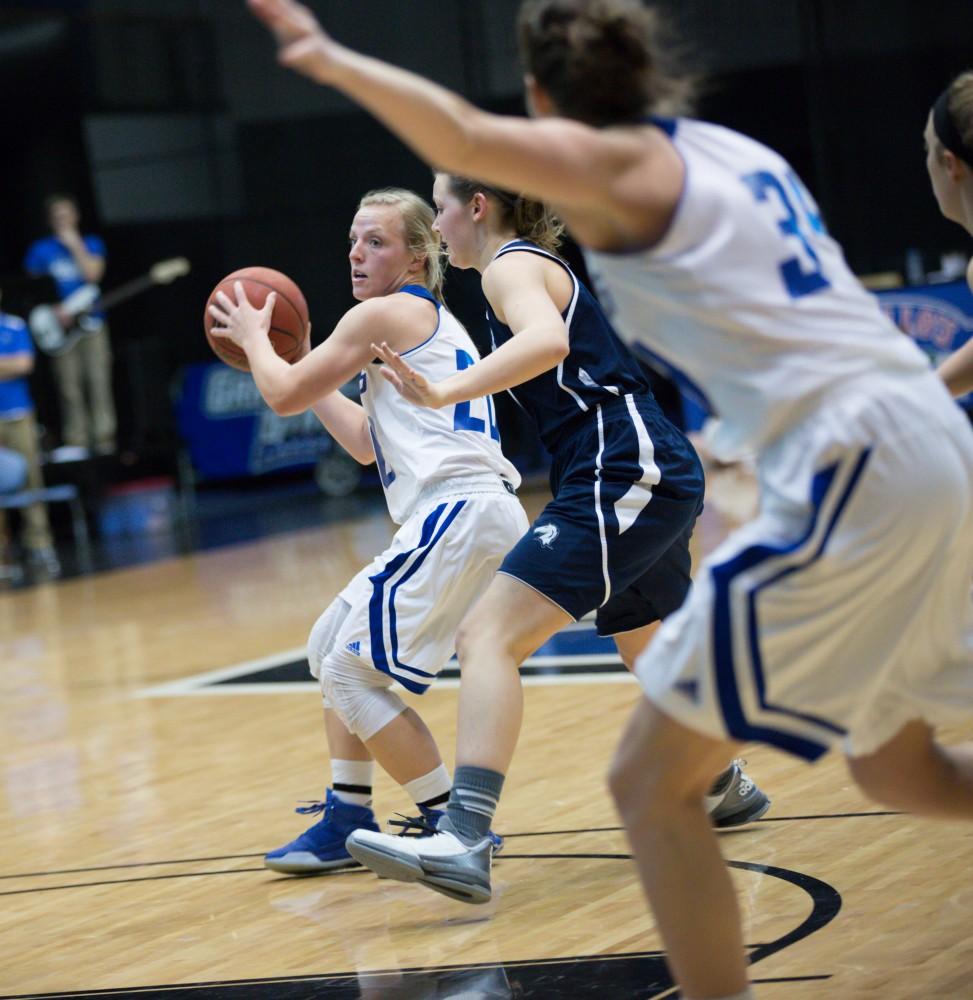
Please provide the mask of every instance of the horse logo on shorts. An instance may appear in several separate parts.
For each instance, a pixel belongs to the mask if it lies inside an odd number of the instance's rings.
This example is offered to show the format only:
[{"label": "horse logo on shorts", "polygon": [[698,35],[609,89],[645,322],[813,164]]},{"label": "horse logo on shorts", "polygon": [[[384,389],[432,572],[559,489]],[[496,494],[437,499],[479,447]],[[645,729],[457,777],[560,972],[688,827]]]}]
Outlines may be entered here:
[{"label": "horse logo on shorts", "polygon": [[559,533],[559,529],[554,523],[534,527],[533,532],[537,539],[543,547],[551,549]]}]

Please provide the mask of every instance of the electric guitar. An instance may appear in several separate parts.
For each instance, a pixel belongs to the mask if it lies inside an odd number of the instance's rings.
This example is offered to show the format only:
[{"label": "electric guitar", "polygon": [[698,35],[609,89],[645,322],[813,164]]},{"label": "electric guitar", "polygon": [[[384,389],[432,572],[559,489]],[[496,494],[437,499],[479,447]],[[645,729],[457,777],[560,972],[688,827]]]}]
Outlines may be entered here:
[{"label": "electric guitar", "polygon": [[[91,313],[105,311],[120,303],[157,285],[167,285],[190,271],[190,263],[186,258],[178,257],[158,262],[144,275],[122,285],[103,296],[96,285],[88,284],[81,286],[58,305],[37,305],[28,314],[28,326],[38,348],[47,355],[58,356],[70,350],[78,340],[101,329],[104,323]],[[58,311],[69,318],[70,323],[66,328],[58,318]]]}]

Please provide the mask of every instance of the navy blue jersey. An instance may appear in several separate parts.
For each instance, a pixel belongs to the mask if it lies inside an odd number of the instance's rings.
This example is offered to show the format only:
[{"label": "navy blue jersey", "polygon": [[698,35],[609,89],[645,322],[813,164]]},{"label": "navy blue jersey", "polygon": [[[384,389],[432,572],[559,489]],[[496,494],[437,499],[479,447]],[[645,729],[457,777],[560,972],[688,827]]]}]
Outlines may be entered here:
[{"label": "navy blue jersey", "polygon": [[[651,390],[647,379],[632,356],[613,331],[601,307],[563,260],[527,240],[514,240],[501,247],[493,259],[512,252],[529,252],[552,259],[565,268],[575,286],[572,298],[562,315],[567,325],[570,352],[558,366],[508,391],[535,422],[541,439],[550,451],[555,452],[570,428],[598,405],[627,395],[650,396]],[[487,312],[493,350],[507,342],[513,335],[509,327],[500,322],[488,303]]]}]

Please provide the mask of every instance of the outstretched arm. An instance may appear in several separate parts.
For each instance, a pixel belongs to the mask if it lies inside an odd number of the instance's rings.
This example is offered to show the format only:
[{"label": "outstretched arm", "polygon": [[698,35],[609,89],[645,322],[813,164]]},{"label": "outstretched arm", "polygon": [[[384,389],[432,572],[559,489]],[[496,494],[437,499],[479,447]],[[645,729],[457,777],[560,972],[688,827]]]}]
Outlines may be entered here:
[{"label": "outstretched arm", "polygon": [[479,398],[517,386],[557,366],[569,352],[568,333],[563,319],[546,286],[544,268],[546,262],[533,255],[519,254],[507,256],[491,264],[484,275],[483,290],[494,311],[515,335],[511,339],[476,364],[437,383],[430,383],[385,344],[372,346],[373,350],[386,364],[381,373],[404,397],[417,405],[435,408]]},{"label": "outstretched arm", "polygon": [[973,390],[973,338],[952,354],[937,368],[937,372],[946,384],[951,394],[955,397],[959,397]]},{"label": "outstretched arm", "polygon": [[[247,0],[254,14],[270,28],[278,40],[280,62],[318,82],[338,89],[372,113],[429,163],[449,172],[464,175],[582,211],[603,212],[623,227],[631,224],[633,192],[641,202],[638,208],[654,210],[642,186],[631,182],[646,173],[646,147],[633,136],[620,131],[602,131],[566,119],[527,119],[483,113],[454,93],[419,76],[348,49],[327,35],[307,9],[293,0]],[[657,209],[667,214],[671,206],[660,204]]]}]

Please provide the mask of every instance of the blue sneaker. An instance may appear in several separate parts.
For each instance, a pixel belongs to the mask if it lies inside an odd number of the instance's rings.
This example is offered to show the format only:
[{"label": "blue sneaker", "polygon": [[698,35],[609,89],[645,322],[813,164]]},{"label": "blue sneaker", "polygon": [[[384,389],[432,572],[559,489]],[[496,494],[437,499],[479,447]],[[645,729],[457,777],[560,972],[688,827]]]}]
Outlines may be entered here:
[{"label": "blue sneaker", "polygon": [[369,808],[345,803],[329,788],[326,792],[326,800],[299,807],[295,811],[300,814],[323,814],[322,818],[295,840],[265,855],[264,860],[266,868],[287,874],[306,875],[346,868],[360,867],[359,863],[350,855],[345,846],[345,840],[353,830],[362,829],[379,832],[373,811]]},{"label": "blue sneaker", "polygon": [[[419,805],[421,815],[417,817],[408,817],[397,813],[402,818],[389,820],[389,826],[400,827],[399,836],[419,837],[432,835],[436,832],[439,820],[445,815],[446,811]],[[504,838],[490,829],[487,835],[492,844],[492,853],[495,857],[502,851],[504,844]]]}]

